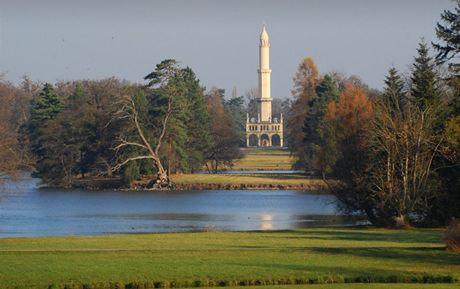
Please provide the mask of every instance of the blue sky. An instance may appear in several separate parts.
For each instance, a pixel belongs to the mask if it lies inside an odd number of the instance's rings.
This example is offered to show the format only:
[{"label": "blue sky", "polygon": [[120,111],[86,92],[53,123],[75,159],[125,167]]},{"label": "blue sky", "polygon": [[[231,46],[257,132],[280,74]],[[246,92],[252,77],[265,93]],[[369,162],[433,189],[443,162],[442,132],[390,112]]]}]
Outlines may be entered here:
[{"label": "blue sky", "polygon": [[273,97],[289,97],[292,84],[292,78],[300,61],[307,56],[314,58],[321,73],[337,71],[350,75],[357,75],[373,88],[382,89],[384,76],[391,65],[404,72],[408,70],[415,54],[418,43],[423,36],[428,42],[436,41],[434,28],[442,10],[455,7],[451,0],[286,0],[282,1],[242,0],[225,1],[221,0],[118,1],[86,0],[77,1],[57,0],[26,1],[20,0],[0,0],[0,72],[6,72],[7,79],[17,82],[24,73],[35,80],[49,81],[79,79],[97,79],[114,76],[136,82],[143,82],[143,78],[164,58],[176,58],[182,65],[192,67],[200,79],[202,84],[208,88],[215,86],[226,89],[228,95],[235,86],[239,94],[257,86],[258,39],[262,24],[266,22],[271,42],[272,93]]}]

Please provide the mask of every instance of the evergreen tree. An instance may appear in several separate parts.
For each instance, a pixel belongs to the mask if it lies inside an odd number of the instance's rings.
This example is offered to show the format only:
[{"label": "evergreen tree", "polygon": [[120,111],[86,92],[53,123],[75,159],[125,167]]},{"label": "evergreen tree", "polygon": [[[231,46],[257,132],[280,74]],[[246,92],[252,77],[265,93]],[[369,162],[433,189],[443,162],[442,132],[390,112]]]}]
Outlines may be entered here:
[{"label": "evergreen tree", "polygon": [[415,58],[412,70],[412,74],[411,78],[412,82],[411,91],[411,95],[420,108],[424,109],[431,105],[436,106],[440,104],[440,92],[438,86],[438,76],[433,58],[429,56],[429,50],[427,44],[422,40],[417,50],[418,54]]},{"label": "evergreen tree", "polygon": [[187,67],[181,71],[182,79],[184,82],[186,89],[188,105],[189,109],[187,111],[189,114],[187,123],[187,133],[186,150],[188,163],[187,166],[187,170],[193,171],[201,168],[205,165],[205,151],[207,151],[211,145],[210,126],[210,116],[207,110],[207,105],[203,90],[195,74],[191,68]]},{"label": "evergreen tree", "polygon": [[39,128],[45,125],[46,121],[54,118],[58,113],[62,111],[64,107],[64,103],[62,98],[56,94],[52,84],[46,83],[41,91],[37,97],[33,98],[31,106],[30,117],[30,127],[32,134]]},{"label": "evergreen tree", "polygon": [[394,67],[390,68],[385,80],[385,84],[386,86],[383,93],[383,99],[386,104],[386,107],[390,107],[393,114],[399,114],[401,113],[406,102],[406,96],[404,90],[404,82],[401,78],[397,70]]},{"label": "evergreen tree", "polygon": [[239,141],[239,146],[245,146],[246,142],[245,136],[246,116],[244,105],[244,96],[238,97],[233,97],[227,101],[224,102],[225,109],[229,114],[236,130],[236,134]]},{"label": "evergreen tree", "polygon": [[[169,81],[165,84],[154,89],[150,97],[150,117],[153,121],[152,130],[158,129],[161,125],[163,117],[169,98],[172,97],[172,114],[168,120],[166,132],[164,138],[165,144],[162,148],[161,155],[170,172],[174,172],[179,171],[186,172],[201,168],[205,162],[205,158],[204,153],[211,144],[211,139],[209,131],[210,121],[203,90],[195,74],[191,68],[179,68],[174,60],[166,60],[161,63],[154,72],[148,75],[145,79],[150,79],[153,77],[163,77],[169,73]],[[149,86],[157,84],[149,82]]]},{"label": "evergreen tree", "polygon": [[449,67],[455,76],[460,76],[460,63],[458,63],[458,55],[460,52],[460,1],[456,0],[457,5],[454,9],[454,11],[450,11],[446,10],[441,14],[441,18],[444,24],[438,22],[436,28],[436,35],[443,43],[432,44],[438,53],[436,56],[436,60],[441,64],[449,62]]},{"label": "evergreen tree", "polygon": [[160,156],[169,172],[174,172],[178,170],[186,171],[188,167],[188,162],[186,150],[187,140],[187,124],[190,119],[189,103],[187,98],[186,87],[182,78],[181,70],[177,65],[177,61],[168,59],[161,62],[154,71],[145,77],[146,80],[150,80],[148,87],[154,86],[150,93],[149,100],[149,118],[143,122],[150,125],[148,127],[153,139],[159,135],[163,127],[165,116],[169,114],[163,139],[164,145],[161,146]]},{"label": "evergreen tree", "polygon": [[441,43],[432,44],[437,52],[436,59],[440,64],[448,63],[448,66],[451,73],[448,84],[452,90],[452,96],[449,105],[449,109],[447,119],[444,124],[444,136],[447,144],[443,150],[445,164],[442,165],[445,167],[437,172],[444,178],[443,183],[448,193],[447,201],[437,207],[437,215],[448,219],[453,216],[460,217],[460,120],[460,64],[459,60],[460,52],[460,1],[456,0],[456,6],[453,11],[445,11],[441,14],[442,24],[437,22],[436,33]]},{"label": "evergreen tree", "polygon": [[316,88],[316,94],[312,99],[310,103],[311,107],[310,112],[306,115],[303,128],[304,138],[303,142],[305,147],[306,157],[304,161],[304,164],[307,170],[318,170],[322,171],[319,158],[321,146],[323,145],[320,134],[319,129],[322,119],[327,109],[327,106],[329,102],[338,100],[339,92],[337,82],[329,75],[325,75]]},{"label": "evergreen tree", "polygon": [[314,100],[314,106],[320,111],[324,114],[325,111],[329,102],[338,100],[339,92],[338,84],[330,74],[326,74],[323,78],[319,84],[316,89],[316,96]]},{"label": "evergreen tree", "polygon": [[37,158],[39,162],[42,158],[46,157],[43,151],[43,142],[46,135],[44,131],[49,121],[55,118],[57,114],[61,112],[64,108],[63,99],[55,93],[55,91],[52,85],[48,83],[46,83],[38,96],[34,97],[32,100],[30,112],[30,120],[28,125],[31,151]]}]

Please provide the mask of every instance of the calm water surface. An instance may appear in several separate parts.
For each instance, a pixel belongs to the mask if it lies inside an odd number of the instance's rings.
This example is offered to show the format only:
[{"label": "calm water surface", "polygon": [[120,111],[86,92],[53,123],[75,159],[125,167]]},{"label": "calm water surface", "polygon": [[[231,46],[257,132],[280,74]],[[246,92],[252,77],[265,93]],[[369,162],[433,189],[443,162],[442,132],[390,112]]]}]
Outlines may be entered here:
[{"label": "calm water surface", "polygon": [[220,190],[165,192],[131,192],[109,191],[59,190],[38,188],[39,180],[30,178],[20,182],[7,184],[0,189],[0,237],[25,236],[92,235],[131,233],[171,232],[205,230],[262,230],[298,228],[316,226],[335,226],[355,224],[353,220],[337,215],[332,196],[312,194],[307,192],[286,190]]}]

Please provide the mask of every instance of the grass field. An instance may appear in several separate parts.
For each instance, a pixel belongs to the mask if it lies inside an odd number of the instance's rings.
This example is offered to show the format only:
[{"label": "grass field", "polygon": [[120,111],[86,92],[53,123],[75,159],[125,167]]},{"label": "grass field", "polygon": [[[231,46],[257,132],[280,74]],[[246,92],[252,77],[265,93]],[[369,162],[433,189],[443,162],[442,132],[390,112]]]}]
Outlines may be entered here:
[{"label": "grass field", "polygon": [[[0,239],[0,288],[46,288],[53,283],[58,288],[64,288],[64,284],[73,285],[66,288],[125,288],[124,284],[130,284],[126,288],[214,286],[220,285],[231,286],[242,285],[342,282],[451,282],[460,277],[460,256],[456,253],[445,252],[442,240],[442,231],[425,229],[400,231],[377,229],[341,229],[318,228],[287,231],[241,232],[211,232],[79,237],[25,238]],[[264,288],[455,288],[451,285],[411,286],[354,284],[330,285],[265,286]]]},{"label": "grass field", "polygon": [[231,169],[238,170],[291,170],[294,159],[290,155],[289,150],[275,149],[266,149],[246,148],[244,150],[245,154],[244,158],[235,162],[235,166]]},{"label": "grass field", "polygon": [[[264,186],[277,186],[302,187],[315,189],[324,188],[324,182],[319,179],[309,179],[305,176],[300,174],[278,174],[274,173],[232,174],[223,174],[182,174],[172,175],[172,181],[177,185],[185,185],[196,184],[207,185],[211,184],[216,185],[246,185],[255,186],[259,185]],[[231,170],[255,170],[291,170],[293,159],[290,155],[289,151],[281,149],[263,149],[245,148],[245,156],[243,159],[236,161],[235,165]]]},{"label": "grass field", "polygon": [[296,185],[302,184],[309,185],[324,185],[323,181],[319,179],[308,179],[306,176],[298,174],[178,174],[176,175],[172,175],[173,182],[177,184],[192,184],[196,183],[205,184],[253,184],[257,185],[266,184],[264,185],[271,184]]},{"label": "grass field", "polygon": [[[365,284],[361,283],[352,284],[349,283],[345,284],[319,284],[297,285],[288,285],[266,286],[251,286],[250,289],[302,289],[451,289],[458,288],[458,284],[390,284],[368,283]],[[247,287],[234,287],[234,289],[247,289]]]}]

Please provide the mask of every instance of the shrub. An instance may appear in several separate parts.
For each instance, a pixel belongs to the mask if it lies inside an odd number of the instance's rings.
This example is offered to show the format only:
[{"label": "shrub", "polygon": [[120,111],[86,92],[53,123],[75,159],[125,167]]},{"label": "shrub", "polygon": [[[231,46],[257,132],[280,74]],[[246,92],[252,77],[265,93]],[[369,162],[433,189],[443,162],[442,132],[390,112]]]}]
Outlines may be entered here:
[{"label": "shrub", "polygon": [[451,221],[446,230],[444,237],[447,246],[447,250],[455,252],[460,252],[460,219],[455,219]]}]

